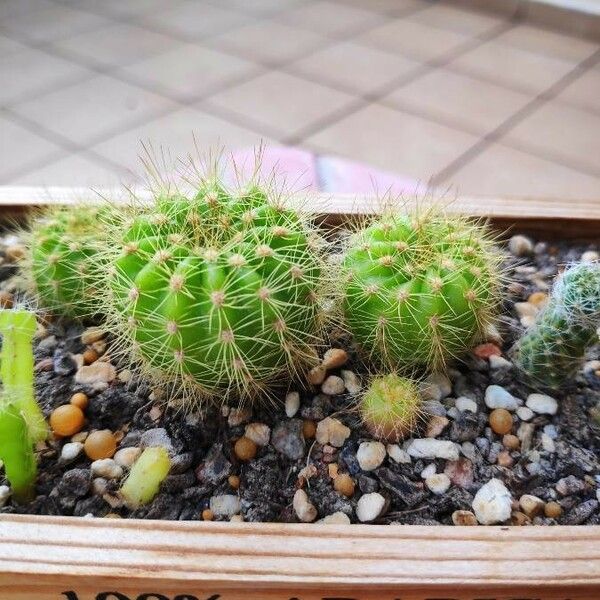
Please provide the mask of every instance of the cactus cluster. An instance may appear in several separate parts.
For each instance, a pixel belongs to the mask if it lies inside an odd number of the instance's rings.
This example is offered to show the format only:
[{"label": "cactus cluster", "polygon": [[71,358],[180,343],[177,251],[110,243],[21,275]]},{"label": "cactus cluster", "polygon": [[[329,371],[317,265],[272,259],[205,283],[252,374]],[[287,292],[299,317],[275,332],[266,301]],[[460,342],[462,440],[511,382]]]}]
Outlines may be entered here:
[{"label": "cactus cluster", "polygon": [[444,368],[450,359],[470,349],[496,315],[500,299],[501,263],[502,257],[485,227],[460,217],[445,215],[438,211],[427,210],[410,214],[389,211],[353,236],[343,262],[345,293],[344,305],[346,321],[350,331],[370,358],[390,368],[425,367],[433,370]]},{"label": "cactus cluster", "polygon": [[561,387],[580,367],[587,348],[598,341],[597,329],[600,325],[600,263],[578,263],[565,270],[558,278],[547,306],[542,310],[535,322],[519,341],[514,350],[515,363],[531,382],[537,385],[555,389]]},{"label": "cactus cluster", "polygon": [[33,286],[40,306],[51,310],[55,310],[74,318],[84,318],[95,312],[96,279],[94,269],[98,243],[102,236],[101,223],[106,217],[108,206],[82,205],[74,206],[55,206],[36,216],[32,221],[30,228],[29,274],[33,279]]},{"label": "cactus cluster", "polygon": [[100,284],[110,289],[104,308],[113,330],[120,335],[124,347],[133,348],[136,359],[147,374],[157,376],[162,383],[171,381],[181,383],[198,397],[212,396],[225,397],[231,393],[247,398],[267,390],[270,384],[285,381],[288,376],[313,364],[316,358],[315,346],[320,343],[322,326],[320,297],[325,286],[321,241],[303,218],[285,207],[275,189],[256,180],[242,191],[228,189],[214,176],[202,178],[193,197],[175,193],[158,194],[151,206],[133,207],[121,221],[107,224],[108,238],[102,261],[107,267]]}]

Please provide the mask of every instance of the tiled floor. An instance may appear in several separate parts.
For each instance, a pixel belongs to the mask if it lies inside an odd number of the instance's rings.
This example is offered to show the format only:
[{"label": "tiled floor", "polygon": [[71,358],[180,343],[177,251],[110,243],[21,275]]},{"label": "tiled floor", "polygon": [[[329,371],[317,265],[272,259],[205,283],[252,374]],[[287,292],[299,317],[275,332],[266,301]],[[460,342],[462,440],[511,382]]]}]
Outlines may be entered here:
[{"label": "tiled floor", "polygon": [[0,0],[0,184],[100,186],[136,182],[143,170],[137,158],[143,141],[173,156],[188,154],[195,146],[233,149],[263,143],[292,145],[368,163],[373,167],[467,194],[600,198],[600,44],[532,26],[511,18],[462,8],[438,0]]}]

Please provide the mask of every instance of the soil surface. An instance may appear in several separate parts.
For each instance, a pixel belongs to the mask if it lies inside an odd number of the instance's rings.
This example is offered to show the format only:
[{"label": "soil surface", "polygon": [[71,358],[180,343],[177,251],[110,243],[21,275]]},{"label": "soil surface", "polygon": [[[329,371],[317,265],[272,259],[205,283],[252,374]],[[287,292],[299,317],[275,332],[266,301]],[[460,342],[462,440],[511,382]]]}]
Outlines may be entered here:
[{"label": "soil surface", "polygon": [[[410,450],[411,440],[385,447],[363,444],[374,440],[361,425],[354,409],[358,377],[364,386],[368,378],[349,339],[333,332],[329,345],[347,352],[345,364],[326,373],[339,378],[346,384],[343,393],[325,394],[319,386],[287,381],[278,404],[243,411],[223,407],[208,409],[204,415],[183,412],[177,402],[161,403],[164,392],[132,377],[126,365],[114,363],[115,371],[101,367],[92,383],[77,383],[83,353],[92,346],[99,357],[93,364],[110,363],[111,332],[86,346],[81,340],[90,338],[89,326],[63,320],[48,322],[35,341],[37,397],[46,415],[81,391],[89,397],[84,430],[69,439],[53,438],[38,448],[39,474],[36,499],[27,505],[15,505],[9,496],[0,466],[0,513],[189,520],[202,519],[291,522],[317,520],[431,525],[477,523],[473,502],[478,490],[495,478],[501,481],[509,492],[510,515],[504,522],[511,524],[600,524],[599,498],[600,474],[600,347],[592,347],[583,369],[560,393],[549,394],[559,403],[557,414],[537,414],[525,405],[535,391],[524,384],[510,361],[510,349],[543,297],[535,292],[547,293],[559,268],[599,249],[590,245],[568,246],[540,242],[519,248],[507,260],[510,270],[503,315],[497,333],[490,332],[489,344],[476,349],[445,376],[431,378],[423,390],[428,417],[415,438],[453,441],[458,455],[447,458],[419,458]],[[122,453],[123,449],[158,445],[166,445],[174,458],[172,469],[155,500],[148,506],[133,510],[124,505],[118,491],[134,451]],[[517,399],[518,408],[512,410],[511,439],[493,432],[489,424],[490,409],[485,402],[486,390],[495,384]],[[89,431],[108,429],[117,436],[119,454],[106,464],[93,464],[82,448]],[[7,235],[0,245],[0,287],[4,296],[18,293],[14,264],[16,240]],[[315,440],[315,429],[329,416],[341,432],[350,429],[340,447]],[[255,457],[244,462],[236,455],[233,444],[246,433],[259,444]],[[350,497],[335,490],[333,479],[347,473],[351,480]],[[284,402],[288,391],[299,392],[300,405],[295,413],[293,394]],[[324,382],[325,390],[341,385],[336,378]],[[322,441],[325,424],[317,433]]]}]

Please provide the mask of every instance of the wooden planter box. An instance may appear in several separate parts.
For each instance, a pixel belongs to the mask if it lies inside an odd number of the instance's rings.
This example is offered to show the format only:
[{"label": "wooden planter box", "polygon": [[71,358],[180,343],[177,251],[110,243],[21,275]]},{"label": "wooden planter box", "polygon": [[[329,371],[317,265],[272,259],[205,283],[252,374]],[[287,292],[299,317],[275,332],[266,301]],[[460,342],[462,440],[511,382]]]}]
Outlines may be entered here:
[{"label": "wooden planter box", "polygon": [[[600,527],[445,527],[355,525],[351,526],[145,521],[0,515],[0,600],[600,600]],[[600,202],[485,198],[473,199],[459,199],[449,208],[476,216],[488,216],[499,226],[542,236],[568,239],[600,237]],[[27,206],[43,203],[44,199],[65,200],[73,198],[73,189],[0,188],[0,216],[15,216]],[[334,223],[352,213],[370,212],[378,207],[375,201],[358,202],[348,197],[324,197],[312,206]]]}]

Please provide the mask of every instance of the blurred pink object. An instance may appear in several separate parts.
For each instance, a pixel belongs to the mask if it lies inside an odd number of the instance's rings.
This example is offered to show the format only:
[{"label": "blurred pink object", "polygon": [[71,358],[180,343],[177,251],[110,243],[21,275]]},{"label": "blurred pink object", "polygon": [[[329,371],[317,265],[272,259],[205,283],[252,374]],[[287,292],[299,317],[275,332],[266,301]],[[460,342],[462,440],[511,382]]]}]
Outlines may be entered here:
[{"label": "blurred pink object", "polygon": [[410,194],[428,188],[426,184],[413,179],[378,170],[366,164],[331,156],[320,156],[318,160],[318,172],[322,191],[333,193],[353,193],[382,195],[389,193],[393,196],[403,194]]},{"label": "blurred pink object", "polygon": [[[315,157],[312,153],[292,147],[265,147],[261,151],[250,148],[236,151],[231,154],[239,177],[242,182],[249,180],[256,168],[256,160],[260,155],[260,168],[259,172],[264,179],[268,179],[274,175],[276,183],[284,186],[291,191],[297,191],[303,189],[309,189],[317,191],[319,188]],[[236,174],[231,167],[225,176],[235,182]]]}]

